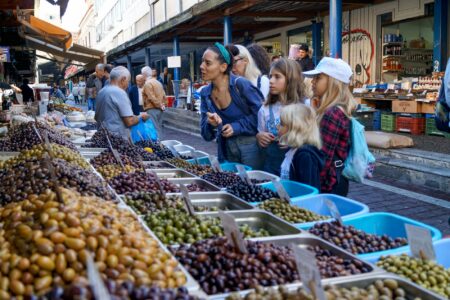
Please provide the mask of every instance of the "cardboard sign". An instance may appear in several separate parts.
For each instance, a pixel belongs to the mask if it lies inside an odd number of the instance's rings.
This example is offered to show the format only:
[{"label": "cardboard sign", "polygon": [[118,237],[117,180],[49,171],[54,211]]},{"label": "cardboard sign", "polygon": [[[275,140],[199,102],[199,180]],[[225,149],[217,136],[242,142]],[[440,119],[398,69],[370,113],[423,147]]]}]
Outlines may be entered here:
[{"label": "cardboard sign", "polygon": [[284,200],[289,203],[290,203],[290,199],[291,200],[289,195],[285,189],[284,187],[279,180],[272,180],[272,182],[277,192],[280,199]]},{"label": "cardboard sign", "polygon": [[181,66],[181,56],[170,56],[168,57],[167,58],[167,62],[168,68],[180,68]]},{"label": "cardboard sign", "polygon": [[236,165],[237,171],[238,169],[238,174],[243,181],[250,185],[252,184],[250,179],[243,165],[238,165],[240,164]]},{"label": "cardboard sign", "polygon": [[150,173],[154,175],[155,181],[159,189],[161,194],[164,196],[165,196],[165,192],[159,177],[153,170],[149,170]]},{"label": "cardboard sign", "polygon": [[311,293],[314,299],[322,300],[326,300],[325,293],[323,288],[321,284],[321,279],[320,272],[317,266],[315,255],[314,253],[307,250],[301,248],[294,244],[290,244],[293,251],[296,262],[297,268],[300,278],[303,283],[303,287],[310,293]]},{"label": "cardboard sign", "polygon": [[222,172],[222,169],[218,160],[216,156],[210,155],[209,158],[209,160],[211,164],[212,169],[216,172]]},{"label": "cardboard sign", "polygon": [[413,257],[430,260],[435,260],[436,256],[434,248],[432,243],[432,239],[430,231],[428,229],[408,224],[405,224],[405,227],[407,235],[408,243]]},{"label": "cardboard sign", "polygon": [[102,299],[109,300],[111,299],[107,289],[104,284],[102,279],[92,258],[90,253],[88,253],[87,258],[87,272],[89,283],[92,289],[92,291],[95,297],[95,299]]},{"label": "cardboard sign", "polygon": [[325,204],[326,204],[329,210],[332,217],[337,220],[340,225],[343,225],[343,223],[341,215],[336,205],[333,201],[327,199],[326,201],[325,199]]},{"label": "cardboard sign", "polygon": [[36,127],[34,123],[32,123],[32,127],[34,131],[38,137],[42,144],[43,140],[42,137]]},{"label": "cardboard sign", "polygon": [[233,245],[236,250],[237,251],[243,254],[247,254],[248,252],[243,238],[243,234],[241,233],[237,224],[233,216],[230,215],[222,211],[219,211],[219,216],[221,220],[225,235],[228,239]]},{"label": "cardboard sign", "polygon": [[180,184],[180,192],[181,190],[183,200],[187,211],[191,216],[195,214],[195,210],[191,202],[191,201],[188,190],[184,184]]}]

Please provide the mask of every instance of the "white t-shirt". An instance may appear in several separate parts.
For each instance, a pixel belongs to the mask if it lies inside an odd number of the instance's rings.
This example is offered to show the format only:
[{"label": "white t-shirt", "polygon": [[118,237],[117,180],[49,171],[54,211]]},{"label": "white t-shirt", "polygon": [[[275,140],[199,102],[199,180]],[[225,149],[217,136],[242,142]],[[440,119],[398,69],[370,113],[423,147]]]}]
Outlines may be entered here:
[{"label": "white t-shirt", "polygon": [[[265,100],[266,100],[270,90],[270,84],[269,79],[266,75],[262,75],[260,81],[260,85],[259,89],[261,92]],[[258,79],[257,79],[251,82],[256,87],[258,87]]]},{"label": "white t-shirt", "polygon": [[138,88],[139,100],[139,105],[142,106],[143,106],[143,95],[142,97],[143,88]]},{"label": "white t-shirt", "polygon": [[271,105],[274,118],[273,122],[275,127],[270,128],[270,106],[264,105],[262,105],[258,113],[258,132],[270,132],[275,135],[279,131],[275,128],[280,124],[280,114],[282,106],[279,102],[276,103],[272,105]]},{"label": "white t-shirt", "polygon": [[84,81],[80,81],[78,85],[79,87],[79,95],[84,96],[85,94],[86,87],[86,83]]}]

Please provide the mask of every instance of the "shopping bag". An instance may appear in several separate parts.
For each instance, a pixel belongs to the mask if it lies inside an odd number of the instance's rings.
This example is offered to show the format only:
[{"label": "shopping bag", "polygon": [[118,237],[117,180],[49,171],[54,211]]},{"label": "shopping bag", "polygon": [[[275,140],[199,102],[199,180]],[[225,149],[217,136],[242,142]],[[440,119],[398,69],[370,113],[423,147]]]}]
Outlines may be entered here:
[{"label": "shopping bag", "polygon": [[157,131],[152,121],[149,119],[144,122],[140,117],[139,123],[131,127],[131,136],[133,143],[140,141],[145,140],[157,141],[158,137]]},{"label": "shopping bag", "polygon": [[344,164],[344,169],[342,175],[348,179],[357,182],[363,182],[364,178],[370,176],[373,171],[373,165],[375,161],[375,158],[369,150],[366,140],[364,132],[364,126],[353,117],[351,121],[350,135],[351,141],[350,150],[347,158]]}]

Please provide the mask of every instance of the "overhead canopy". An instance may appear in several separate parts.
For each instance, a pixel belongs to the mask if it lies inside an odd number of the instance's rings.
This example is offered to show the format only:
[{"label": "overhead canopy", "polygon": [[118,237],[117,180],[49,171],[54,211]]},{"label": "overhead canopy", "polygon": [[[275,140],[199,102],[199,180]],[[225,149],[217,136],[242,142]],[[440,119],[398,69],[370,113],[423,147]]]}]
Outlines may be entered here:
[{"label": "overhead canopy", "polygon": [[104,54],[103,52],[76,44],[73,43],[71,33],[63,29],[45,21],[31,15],[18,13],[18,21],[23,25],[24,29],[22,33],[23,38],[25,38],[29,47],[61,57],[65,59],[91,65],[102,61]]}]

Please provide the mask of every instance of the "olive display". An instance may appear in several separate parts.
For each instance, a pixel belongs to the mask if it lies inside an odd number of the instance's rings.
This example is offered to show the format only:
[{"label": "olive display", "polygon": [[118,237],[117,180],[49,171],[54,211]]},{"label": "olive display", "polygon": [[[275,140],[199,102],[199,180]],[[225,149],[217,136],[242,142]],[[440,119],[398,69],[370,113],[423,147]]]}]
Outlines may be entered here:
[{"label": "olive display", "polygon": [[329,217],[319,215],[309,210],[301,208],[297,206],[292,205],[281,199],[277,198],[268,199],[257,206],[262,209],[272,213],[277,216],[291,223],[302,223],[328,219]]},{"label": "olive display", "polygon": [[210,166],[206,165],[194,164],[186,161],[180,158],[173,158],[166,161],[168,162],[176,166],[176,167],[184,169],[189,172],[198,176],[201,176],[213,172],[213,170]]},{"label": "olive display", "polygon": [[[156,286],[149,286],[145,285],[137,286],[132,282],[129,281],[118,284],[113,280],[109,279],[105,281],[105,285],[111,298],[115,300],[147,300],[151,299],[178,300],[198,300],[200,299],[196,296],[189,295],[188,290],[184,287],[180,287],[176,289],[162,289]],[[94,297],[91,287],[86,283],[74,283],[66,287],[60,286],[55,287],[45,295],[35,299],[37,300],[101,300]]]},{"label": "olive display", "polygon": [[151,192],[134,192],[125,194],[124,199],[126,203],[140,214],[150,213],[169,208],[184,209],[183,199],[179,195],[175,195],[165,196],[159,193]]},{"label": "olive display", "polygon": [[[107,137],[107,131],[103,128],[99,128],[96,132],[82,147],[87,148],[109,148],[109,145]],[[126,140],[121,136],[117,134],[110,132],[108,132],[108,136],[111,143],[111,144],[114,148],[121,144],[125,143],[129,142]]]},{"label": "olive display", "polygon": [[[0,204],[24,200],[30,195],[35,194],[39,194],[49,188],[54,190],[55,186],[55,182],[51,180],[52,176],[49,161],[39,160],[35,158],[26,162],[18,163],[12,168],[0,170]],[[73,188],[84,195],[94,195],[107,200],[115,200],[115,197],[106,184],[101,178],[91,171],[68,163],[64,160],[60,159],[52,159],[51,162],[57,183],[60,187]]]},{"label": "olive display", "polygon": [[308,230],[309,232],[322,238],[346,250],[355,254],[361,254],[392,249],[407,245],[407,238],[396,238],[394,239],[386,235],[380,236],[369,234],[352,226],[341,225],[338,221],[333,221],[331,222],[318,223]]},{"label": "olive display", "polygon": [[381,267],[387,271],[407,278],[415,283],[444,296],[450,299],[450,269],[446,269],[441,265],[433,261],[411,257],[405,254],[398,256],[391,256],[381,257],[377,264],[380,268]]},{"label": "olive display", "polygon": [[[113,154],[111,150],[107,149],[106,149],[92,159],[90,161],[91,164],[96,168],[106,165],[120,165],[120,164],[116,159]],[[142,163],[140,161],[136,161],[126,155],[120,154],[119,155],[124,165],[129,165],[135,168],[136,169],[142,169],[143,167]]]},{"label": "olive display", "polygon": [[227,188],[227,192],[232,194],[248,202],[261,202],[273,198],[277,198],[278,194],[267,188],[261,186],[245,184],[242,180],[232,186]]},{"label": "olive display", "polygon": [[[413,295],[408,295],[405,289],[401,288],[397,280],[393,279],[380,279],[364,288],[356,287],[344,288],[333,285],[324,286],[325,296],[326,300],[336,300],[334,299],[347,300],[375,299],[386,300],[405,300],[407,299],[422,300],[422,299]],[[291,291],[285,286],[281,286],[277,288],[265,288],[261,286],[257,286],[254,290],[242,297],[238,294],[233,294],[227,297],[226,300],[271,300],[275,299],[280,300],[314,300],[313,296],[303,288],[299,288]]]},{"label": "olive display", "polygon": [[[160,188],[153,174],[141,172],[128,173],[122,172],[121,174],[110,179],[108,182],[113,189],[119,194],[124,194],[132,192],[151,192],[160,191]],[[174,193],[179,192],[179,188],[174,184],[170,182],[166,179],[160,179],[163,191],[169,193]]]},{"label": "olive display", "polygon": [[43,143],[32,126],[34,125],[36,129],[39,133],[41,138],[44,139],[45,132],[48,137],[50,143],[55,143],[76,151],[76,146],[71,142],[61,133],[53,129],[49,126],[43,123],[39,122],[30,122],[24,123],[12,127],[7,134],[7,138],[9,141],[10,149],[7,151],[21,151],[25,149],[30,149],[34,146]]},{"label": "olive display", "polygon": [[205,192],[209,191],[209,189],[205,187],[203,187],[195,183],[190,184],[186,185],[186,189],[187,188],[189,192]]},{"label": "olive display", "polygon": [[12,151],[11,143],[9,139],[10,138],[3,138],[1,139],[0,140],[0,151]]},{"label": "olive display", "polygon": [[[197,212],[212,212],[219,211],[219,207],[213,207],[202,205],[194,205],[194,210]],[[222,210],[226,210],[228,209],[224,209]]]},{"label": "olive display", "polygon": [[84,197],[71,190],[61,189],[61,199],[48,190],[39,195],[31,195],[24,201],[11,203],[0,208],[1,222],[0,239],[2,246],[0,257],[1,266],[0,283],[0,299],[23,296],[42,295],[54,287],[82,281],[86,276],[86,266],[87,258],[90,254],[98,270],[103,278],[122,282],[131,281],[139,285],[150,285],[155,284],[163,288],[174,288],[186,284],[186,278],[182,271],[178,269],[178,263],[170,255],[161,248],[156,240],[150,237],[135,217],[128,211],[118,209],[116,205],[107,202],[95,197]]},{"label": "olive display", "polygon": [[133,173],[137,171],[133,166],[129,165],[124,165],[124,167],[121,166],[116,164],[109,164],[107,165],[99,166],[95,169],[107,180],[108,180],[114,177],[119,176],[122,172],[129,173]]},{"label": "olive display", "polygon": [[271,179],[256,179],[252,178],[250,179],[252,184],[260,184],[264,183],[271,182]]},{"label": "olive display", "polygon": [[174,169],[175,167],[171,165],[166,165],[159,162],[154,162],[156,161],[151,162],[152,161],[148,162],[144,162],[144,165],[146,169]]},{"label": "olive display", "polygon": [[[162,242],[168,245],[188,243],[190,244],[200,240],[223,235],[223,231],[220,220],[219,218],[215,218],[196,215],[191,216],[187,212],[177,209],[169,208],[155,213],[146,215],[144,219],[149,227]],[[240,230],[246,238],[270,236],[266,229],[261,229],[257,231],[253,230],[246,224],[240,226]]]},{"label": "olive display", "polygon": [[[63,146],[51,142],[50,147],[52,154],[55,158],[59,158],[64,160],[79,167],[87,169],[91,167],[89,164],[79,153],[72,150]],[[20,154],[7,160],[4,164],[11,167],[18,163],[28,161],[34,159],[40,160],[43,156],[48,154],[45,144],[37,144],[30,149],[21,151]]]},{"label": "olive display", "polygon": [[126,142],[114,148],[120,153],[128,156],[132,159],[139,162],[142,158],[142,161],[158,161],[160,160],[156,154],[147,152],[147,151],[143,149],[129,143],[130,142]]},{"label": "olive display", "polygon": [[169,159],[174,158],[174,156],[170,150],[165,146],[162,144],[157,142],[153,142],[149,140],[145,140],[147,141],[139,141],[134,144],[137,146],[143,148],[150,148],[154,151],[152,152],[157,155],[160,159],[161,160],[165,160]]},{"label": "olive display", "polygon": [[234,173],[230,172],[213,172],[201,176],[202,179],[206,180],[219,187],[224,188],[230,187],[237,184],[242,182],[242,181],[239,176]]}]

